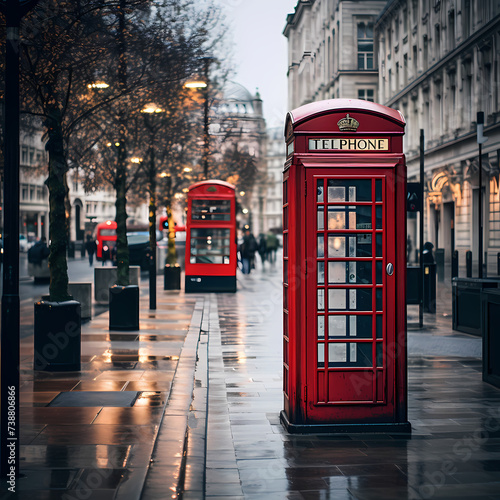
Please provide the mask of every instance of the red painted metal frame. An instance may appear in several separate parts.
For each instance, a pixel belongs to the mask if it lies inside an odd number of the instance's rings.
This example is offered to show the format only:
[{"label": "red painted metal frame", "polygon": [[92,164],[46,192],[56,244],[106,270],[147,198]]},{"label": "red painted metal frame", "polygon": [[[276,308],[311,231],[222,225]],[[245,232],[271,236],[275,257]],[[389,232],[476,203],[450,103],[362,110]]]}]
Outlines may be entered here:
[{"label": "red painted metal frame", "polygon": [[[292,432],[303,432],[305,428],[330,424],[384,424],[403,424],[408,431],[407,414],[406,309],[406,169],[402,146],[405,122],[400,112],[377,104],[356,100],[331,100],[310,104],[288,113],[286,127],[287,149],[291,151],[284,168],[284,187],[287,191],[287,201],[284,205],[284,240],[288,238],[288,249],[283,253],[289,276],[284,275],[284,411],[281,416]],[[317,405],[317,388],[311,382],[312,373],[317,371],[317,353],[310,347],[316,344],[317,306],[308,308],[308,302],[316,302],[316,253],[312,253],[316,239],[310,236],[316,234],[316,198],[310,183],[315,174],[324,178],[341,177],[345,179],[362,177],[385,179],[383,221],[385,234],[382,266],[384,311],[383,336],[384,352],[383,369],[377,369],[375,359],[375,340],[369,339],[373,344],[371,373],[387,371],[386,381],[383,386],[383,398],[370,401],[333,401]],[[383,137],[388,139],[389,151],[370,151],[308,150],[309,138],[361,138]],[[347,114],[360,122],[357,132],[339,132],[337,122]],[[394,265],[394,276],[387,276],[385,268],[389,257]],[[329,287],[327,282],[324,287],[326,294]],[[376,289],[376,284],[372,283],[369,288]],[[303,430],[293,431],[292,426]],[[372,198],[373,210],[376,204]],[[350,370],[363,372],[358,368]],[[387,223],[391,228],[387,233]],[[345,370],[335,369],[340,373]],[[372,297],[373,306],[376,299]]]},{"label": "red painted metal frame", "polygon": [[[236,207],[235,186],[229,183],[218,180],[200,181],[190,186],[187,199],[188,207],[186,227],[186,238],[185,271],[185,275],[208,276],[235,276],[237,267],[236,221]],[[229,264],[222,264],[190,263],[191,231],[194,228],[206,229],[211,228],[230,229],[230,260]],[[209,200],[230,200],[230,221],[195,221],[191,220],[192,214],[192,203],[194,199]]]}]

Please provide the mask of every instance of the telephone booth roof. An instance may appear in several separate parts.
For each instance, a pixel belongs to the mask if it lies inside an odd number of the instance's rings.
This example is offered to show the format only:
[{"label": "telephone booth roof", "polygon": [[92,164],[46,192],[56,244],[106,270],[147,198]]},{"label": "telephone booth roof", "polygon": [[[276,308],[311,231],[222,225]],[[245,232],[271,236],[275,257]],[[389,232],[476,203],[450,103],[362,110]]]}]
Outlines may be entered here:
[{"label": "telephone booth roof", "polygon": [[[392,126],[393,130],[399,128],[403,131],[405,124],[405,119],[400,111],[375,103],[363,100],[355,99],[330,99],[307,104],[288,112],[286,120],[285,133],[286,138],[290,135],[290,125],[295,129],[300,125],[304,124],[310,120],[335,113],[354,112],[378,117],[394,123]],[[363,131],[361,126],[359,131]]]},{"label": "telephone booth roof", "polygon": [[227,188],[232,190],[236,190],[235,186],[227,182],[220,180],[207,180],[205,181],[200,181],[196,183],[189,186],[189,191],[191,191],[200,187],[212,185],[216,185]]}]

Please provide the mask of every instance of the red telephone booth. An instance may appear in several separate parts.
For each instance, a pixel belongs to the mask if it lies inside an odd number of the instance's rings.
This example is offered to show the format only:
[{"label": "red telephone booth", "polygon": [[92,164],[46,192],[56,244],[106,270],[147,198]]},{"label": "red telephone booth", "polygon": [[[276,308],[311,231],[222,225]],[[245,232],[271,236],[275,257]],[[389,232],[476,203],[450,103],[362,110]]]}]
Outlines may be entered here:
[{"label": "red telephone booth", "polygon": [[287,149],[283,190],[284,310],[284,409],[281,413],[282,422],[290,432],[412,432],[407,417],[406,310],[406,165],[402,149],[405,121],[400,112],[368,101],[336,99],[308,104],[288,113],[285,130]]},{"label": "red telephone booth", "polygon": [[236,208],[235,187],[227,182],[216,180],[209,180],[196,183],[189,187],[188,198],[188,209],[186,227],[185,284],[185,292],[236,292],[237,251],[236,238]]}]

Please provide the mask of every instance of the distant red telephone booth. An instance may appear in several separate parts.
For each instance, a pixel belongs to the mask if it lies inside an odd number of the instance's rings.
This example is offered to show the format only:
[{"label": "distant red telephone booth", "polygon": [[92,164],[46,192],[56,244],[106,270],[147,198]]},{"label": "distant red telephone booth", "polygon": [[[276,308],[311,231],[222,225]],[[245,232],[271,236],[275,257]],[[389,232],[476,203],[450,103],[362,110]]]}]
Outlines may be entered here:
[{"label": "distant red telephone booth", "polygon": [[337,99],[308,104],[289,113],[286,120],[287,160],[284,169],[283,202],[284,300],[284,409],[281,413],[282,422],[290,432],[366,432],[381,431],[412,432],[407,417],[406,304],[406,167],[403,152],[404,118],[398,111],[366,101]]},{"label": "distant red telephone booth", "polygon": [[185,292],[236,292],[237,251],[236,238],[236,208],[235,187],[227,182],[216,180],[209,180],[196,183],[190,186],[187,199],[188,205],[186,228],[185,281]]}]

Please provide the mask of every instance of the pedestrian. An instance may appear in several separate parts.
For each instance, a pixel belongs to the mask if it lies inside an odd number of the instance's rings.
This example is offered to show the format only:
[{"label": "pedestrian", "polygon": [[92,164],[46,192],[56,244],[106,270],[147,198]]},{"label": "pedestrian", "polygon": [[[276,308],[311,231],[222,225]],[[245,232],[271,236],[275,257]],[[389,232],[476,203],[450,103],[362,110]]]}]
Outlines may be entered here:
[{"label": "pedestrian", "polygon": [[48,248],[46,243],[46,239],[43,235],[42,238],[35,243],[28,251],[27,257],[29,262],[34,264],[41,265],[43,260],[44,260],[49,256],[50,252],[49,248]]},{"label": "pedestrian", "polygon": [[89,262],[89,266],[93,267],[94,254],[95,254],[97,250],[97,246],[95,240],[90,236],[92,235],[87,235],[86,240],[85,248],[88,254]]},{"label": "pedestrian", "polygon": [[258,252],[260,256],[263,268],[264,268],[264,264],[266,260],[267,256],[267,241],[265,236],[262,232],[259,236],[258,248]]},{"label": "pedestrian", "polygon": [[255,238],[247,228],[243,237],[243,241],[240,246],[240,251],[243,269],[242,270],[243,274],[249,274],[252,268],[252,264],[254,259],[254,255],[257,248],[257,244]]},{"label": "pedestrian", "polygon": [[434,245],[430,242],[425,242],[423,248],[423,253],[422,251],[423,257],[423,262],[428,264],[432,264],[435,263],[433,252]]},{"label": "pedestrian", "polygon": [[268,261],[272,264],[274,264],[276,260],[276,254],[279,244],[279,243],[278,239],[276,235],[270,231],[269,231],[266,236],[266,241],[267,255]]}]

